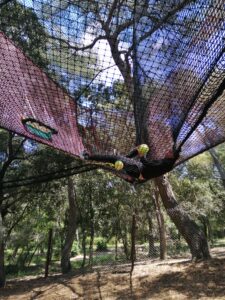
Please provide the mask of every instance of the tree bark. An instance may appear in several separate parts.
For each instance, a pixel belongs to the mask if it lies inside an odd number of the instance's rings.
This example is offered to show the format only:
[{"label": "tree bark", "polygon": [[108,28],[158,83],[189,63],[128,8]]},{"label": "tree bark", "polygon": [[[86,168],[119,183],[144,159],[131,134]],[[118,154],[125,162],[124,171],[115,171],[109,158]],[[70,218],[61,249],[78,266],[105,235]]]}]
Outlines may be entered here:
[{"label": "tree bark", "polygon": [[52,252],[52,243],[53,229],[51,228],[49,229],[48,240],[48,247],[46,257],[45,272],[45,278],[47,278],[49,273],[49,266],[51,262]]},{"label": "tree bark", "polygon": [[191,220],[187,213],[180,208],[176,200],[169,182],[166,176],[162,176],[155,179],[155,183],[158,188],[163,204],[169,216],[177,228],[180,233],[184,238],[188,245],[190,249],[193,261],[201,259],[209,259],[210,255],[208,243],[204,233],[193,220]]},{"label": "tree bark", "polygon": [[4,230],[2,217],[1,210],[0,211],[0,288],[4,287],[5,286],[6,276],[5,278],[5,273],[4,256],[4,252],[5,248],[4,241]]},{"label": "tree bark", "polygon": [[92,266],[93,264],[93,253],[94,237],[95,233],[94,222],[94,210],[92,201],[91,192],[90,190],[90,201],[89,205],[90,211],[90,236],[89,253],[89,266]]},{"label": "tree bark", "polygon": [[40,242],[39,244],[37,244],[29,259],[29,263],[28,261],[27,265],[29,267],[36,252],[37,252],[39,245],[40,247]]},{"label": "tree bark", "polygon": [[86,228],[85,230],[84,225],[83,223],[82,232],[82,249],[83,255],[82,268],[86,267],[85,266],[86,260]]},{"label": "tree bark", "polygon": [[116,232],[115,239],[115,260],[119,259],[118,258],[118,239],[117,234]]},{"label": "tree bark", "polygon": [[148,256],[151,257],[155,257],[156,255],[156,249],[154,244],[153,227],[152,216],[151,211],[147,211],[148,228],[148,246],[149,244],[148,251]]},{"label": "tree bark", "polygon": [[159,201],[159,194],[157,190],[155,189],[154,188],[153,195],[153,199],[156,212],[156,216],[159,230],[160,242],[160,259],[162,260],[166,259],[167,253],[167,249],[166,234],[164,218],[161,209]]},{"label": "tree bark", "polygon": [[134,268],[134,264],[136,260],[136,249],[135,245],[136,239],[136,231],[137,227],[136,220],[136,213],[133,213],[132,218],[131,235],[131,253],[130,257],[131,261],[131,268],[130,273],[132,274]]},{"label": "tree bark", "polygon": [[130,258],[129,248],[127,236],[127,229],[125,224],[124,229],[124,230],[125,231],[121,232],[121,236],[123,244],[124,253],[127,260],[131,259]]},{"label": "tree bark", "polygon": [[68,213],[69,211],[68,220],[68,224],[66,230],[66,236],[61,255],[61,267],[62,273],[68,273],[71,269],[71,264],[70,260],[71,252],[72,247],[76,232],[77,211],[76,198],[74,185],[73,181],[71,177],[69,177],[68,180],[68,196],[69,208]]}]

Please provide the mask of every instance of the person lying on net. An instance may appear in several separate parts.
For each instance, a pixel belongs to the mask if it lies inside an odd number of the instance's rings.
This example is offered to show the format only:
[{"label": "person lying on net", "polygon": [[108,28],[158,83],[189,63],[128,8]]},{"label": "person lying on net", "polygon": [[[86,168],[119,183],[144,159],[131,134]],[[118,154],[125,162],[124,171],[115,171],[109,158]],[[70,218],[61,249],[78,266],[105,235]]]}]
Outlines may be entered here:
[{"label": "person lying on net", "polygon": [[[84,159],[102,163],[111,164],[115,169],[119,171],[123,171],[135,180],[141,181],[145,181],[153,178],[158,177],[172,170],[176,161],[180,154],[175,150],[171,151],[166,154],[165,158],[158,160],[152,160],[148,159],[146,155],[149,151],[149,147],[145,144],[141,144],[131,151],[127,156],[115,155],[90,155],[85,151],[83,154]],[[139,156],[139,160],[133,158],[137,157],[135,156]]]}]

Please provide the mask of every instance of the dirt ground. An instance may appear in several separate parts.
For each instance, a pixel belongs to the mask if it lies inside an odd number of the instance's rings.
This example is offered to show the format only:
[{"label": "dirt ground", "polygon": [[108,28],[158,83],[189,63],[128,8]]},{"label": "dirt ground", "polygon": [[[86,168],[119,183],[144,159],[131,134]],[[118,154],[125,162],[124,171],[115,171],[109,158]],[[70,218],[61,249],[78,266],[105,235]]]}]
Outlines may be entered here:
[{"label": "dirt ground", "polygon": [[8,282],[6,288],[0,291],[0,300],[31,300],[35,299],[50,300],[62,300],[83,299],[88,300],[135,299],[158,299],[163,300],[174,299],[178,300],[195,299],[225,299],[225,248],[219,248],[212,250],[213,258],[207,262],[192,263],[187,259],[172,259],[164,261],[155,260],[137,263],[131,279],[129,273],[130,265],[123,265],[112,267],[97,268],[92,271],[87,271],[82,274],[58,275],[51,276],[47,279],[34,277],[27,277],[20,280],[12,280]]}]

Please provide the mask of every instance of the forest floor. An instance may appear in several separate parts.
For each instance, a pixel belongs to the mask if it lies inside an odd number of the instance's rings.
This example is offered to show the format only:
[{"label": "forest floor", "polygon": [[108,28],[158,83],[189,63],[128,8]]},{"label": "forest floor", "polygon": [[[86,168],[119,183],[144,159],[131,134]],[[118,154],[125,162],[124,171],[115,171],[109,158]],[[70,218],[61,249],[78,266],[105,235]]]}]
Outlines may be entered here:
[{"label": "forest floor", "polygon": [[225,299],[225,248],[220,247],[212,250],[212,257],[211,261],[194,263],[187,259],[169,259],[164,261],[156,260],[150,260],[136,263],[131,279],[129,272],[130,270],[130,265],[126,264],[114,266],[102,267],[97,267],[93,269],[79,274],[74,272],[69,275],[62,275],[56,274],[46,279],[42,277],[27,276],[20,279],[9,280],[5,289],[0,290],[0,300],[32,300],[36,299],[49,300],[64,300],[80,299],[89,300],[132,299],[157,299],[162,300],[177,299],[175,300],[198,299]]}]

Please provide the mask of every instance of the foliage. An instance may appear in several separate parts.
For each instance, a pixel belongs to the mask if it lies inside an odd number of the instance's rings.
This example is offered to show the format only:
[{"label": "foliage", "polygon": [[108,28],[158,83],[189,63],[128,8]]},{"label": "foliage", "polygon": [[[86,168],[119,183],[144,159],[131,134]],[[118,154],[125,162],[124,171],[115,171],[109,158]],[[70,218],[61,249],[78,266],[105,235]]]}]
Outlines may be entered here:
[{"label": "foliage", "polygon": [[[73,242],[72,255],[83,254],[85,249],[89,256],[92,250],[90,245],[92,236],[96,244],[96,251],[106,251],[110,240],[114,242],[112,248],[118,247],[118,258],[129,259],[130,255],[132,214],[136,213],[137,219],[137,232],[136,243],[148,245],[149,231],[149,214],[152,221],[152,236],[157,249],[159,244],[159,238],[155,207],[152,200],[153,188],[151,182],[135,188],[108,173],[101,171],[95,171],[85,174],[81,174],[74,177],[78,213],[77,226],[78,238]],[[31,267],[36,267],[35,272],[43,270],[47,248],[48,229],[52,227],[54,232],[53,251],[53,259],[59,260],[62,246],[65,236],[68,208],[66,180],[62,179],[41,184],[37,182],[30,186],[13,187],[9,189],[4,189],[1,212],[4,216],[4,220],[6,248],[6,260],[8,267],[8,272],[21,274]],[[210,238],[215,244],[218,237],[224,242],[225,194],[216,170],[209,155],[205,153],[181,166],[170,174],[170,179],[180,205],[205,228]],[[98,71],[88,67],[87,57],[83,57],[77,65],[81,56],[73,56],[71,49],[64,52],[64,58],[58,66],[50,66],[51,56],[57,57],[60,44],[55,40],[55,49],[50,49],[46,54],[46,47],[50,38],[39,22],[37,16],[29,8],[25,9],[17,2],[11,1],[0,10],[0,29],[13,39],[34,62],[57,75],[57,68],[66,68],[68,63],[74,70],[73,64],[77,64],[75,72],[71,76],[65,76],[58,81],[63,85],[73,82],[78,73],[81,80],[84,75],[88,77]],[[21,147],[16,159],[9,165],[3,181],[15,181],[26,176],[37,176],[72,167],[77,164],[74,159],[54,150],[27,140]],[[76,91],[78,96],[83,93],[84,99],[90,99],[93,106],[99,110],[102,106],[110,110],[114,103],[117,110],[123,111],[129,107],[128,93],[123,82],[119,80],[109,87],[94,83],[91,87],[83,86],[84,90]],[[167,233],[167,238],[175,242],[169,244],[169,254],[176,255],[185,251],[186,247],[178,235],[177,229],[164,213]],[[75,1],[71,2],[82,12],[82,17],[88,17],[87,27],[80,28],[80,35],[84,34],[91,19],[90,14],[96,11],[97,1]],[[9,133],[0,128],[0,169],[8,158]],[[107,255],[93,256],[93,265],[115,261],[115,253],[107,253]],[[131,31],[129,23],[125,29],[118,33],[118,40],[125,34],[130,47]],[[158,1],[156,11],[152,10],[152,18],[158,18],[162,11],[162,1]],[[12,145],[15,150],[21,145],[23,138],[13,135]],[[218,152],[221,162],[225,166],[225,155],[224,146],[219,146]],[[128,3],[124,11],[120,10],[119,15],[123,13],[130,15],[133,8]],[[13,18],[7,19],[7,13],[9,9],[13,11]],[[81,267],[82,260],[73,262],[74,267]],[[116,32],[115,22],[110,29],[112,34]],[[93,54],[91,62],[94,66],[97,58]],[[49,8],[47,1],[43,12]],[[169,2],[167,9],[171,8],[173,2]],[[150,93],[155,87],[152,82],[152,89],[147,89]],[[69,5],[69,2],[62,2],[61,5]],[[59,12],[54,12],[56,19]],[[112,137],[111,144],[115,142]],[[99,30],[98,24],[95,31]],[[182,30],[187,30],[183,25]],[[84,73],[80,74],[81,68]],[[84,63],[86,68],[80,64]]]},{"label": "foliage", "polygon": [[96,251],[107,251],[108,249],[106,240],[102,239],[99,239],[97,242],[96,247]]}]

